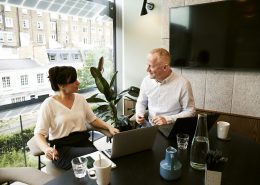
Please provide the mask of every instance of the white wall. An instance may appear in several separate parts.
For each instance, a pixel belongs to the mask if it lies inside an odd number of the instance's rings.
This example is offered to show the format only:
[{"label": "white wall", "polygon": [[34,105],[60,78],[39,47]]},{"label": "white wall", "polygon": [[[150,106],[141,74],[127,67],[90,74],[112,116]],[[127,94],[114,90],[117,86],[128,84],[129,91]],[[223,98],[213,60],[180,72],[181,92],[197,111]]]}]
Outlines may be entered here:
[{"label": "white wall", "polygon": [[[123,25],[122,36],[123,40],[122,51],[122,70],[121,68],[123,81],[122,84],[124,89],[132,85],[139,87],[142,80],[146,73],[146,54],[152,49],[158,47],[163,47],[168,49],[169,43],[169,22],[169,8],[192,4],[197,4],[201,3],[218,1],[220,0],[147,0],[155,3],[155,9],[144,16],[140,16],[143,0],[123,0]],[[196,106],[198,108],[251,116],[260,118],[260,97],[259,93],[260,89],[260,72],[227,71],[180,69],[173,69],[183,75],[189,80],[190,80],[193,90]]]},{"label": "white wall", "polygon": [[148,10],[148,15],[140,16],[143,0],[124,0],[123,3],[123,52],[122,66],[123,76],[123,90],[131,86],[135,86],[139,87],[143,78],[146,74],[146,56],[149,51],[154,48],[161,46],[161,38],[160,34],[161,28],[161,23],[159,15],[160,11],[160,0],[156,0],[150,1],[155,4],[155,8],[151,11]]}]

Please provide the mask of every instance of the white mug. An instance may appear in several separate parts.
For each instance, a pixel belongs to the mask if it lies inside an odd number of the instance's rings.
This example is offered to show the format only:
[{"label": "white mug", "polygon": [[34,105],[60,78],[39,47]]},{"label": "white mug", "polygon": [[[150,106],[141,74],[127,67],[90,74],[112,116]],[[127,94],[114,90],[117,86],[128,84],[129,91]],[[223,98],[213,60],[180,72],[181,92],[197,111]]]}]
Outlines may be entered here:
[{"label": "white mug", "polygon": [[[94,179],[96,179],[97,184],[100,185],[108,185],[110,181],[110,176],[111,168],[112,164],[111,161],[110,161],[106,159],[102,159],[100,160],[96,160],[93,164],[94,170],[92,170],[88,173],[89,178]],[[94,176],[93,176],[89,174],[93,174],[93,171],[94,171]]]},{"label": "white mug", "polygon": [[230,126],[230,123],[223,121],[218,121],[217,124],[217,137],[221,139],[227,139]]}]

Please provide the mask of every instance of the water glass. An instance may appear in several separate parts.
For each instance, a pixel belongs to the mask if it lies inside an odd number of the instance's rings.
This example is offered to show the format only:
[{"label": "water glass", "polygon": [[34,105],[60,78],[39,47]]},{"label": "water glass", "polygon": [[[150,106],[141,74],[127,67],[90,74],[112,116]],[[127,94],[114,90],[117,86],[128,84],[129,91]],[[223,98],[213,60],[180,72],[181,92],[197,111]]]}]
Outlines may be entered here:
[{"label": "water glass", "polygon": [[87,158],[81,157],[75,157],[77,158],[73,158],[71,162],[72,164],[72,168],[74,172],[75,177],[77,178],[81,178],[85,177],[87,168]]},{"label": "water glass", "polygon": [[188,144],[189,140],[189,136],[188,134],[180,133],[176,135],[177,141],[177,145],[178,149],[184,150],[187,149]]}]

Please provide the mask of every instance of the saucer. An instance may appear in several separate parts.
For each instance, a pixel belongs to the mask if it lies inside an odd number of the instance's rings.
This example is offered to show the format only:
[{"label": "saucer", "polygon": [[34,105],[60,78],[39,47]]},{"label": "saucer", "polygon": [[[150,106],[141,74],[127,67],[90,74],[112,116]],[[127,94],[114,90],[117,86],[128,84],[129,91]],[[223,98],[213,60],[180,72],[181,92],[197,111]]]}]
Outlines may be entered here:
[{"label": "saucer", "polygon": [[230,135],[229,137],[228,137],[225,139],[217,137],[217,139],[224,141],[230,141],[231,139]]}]

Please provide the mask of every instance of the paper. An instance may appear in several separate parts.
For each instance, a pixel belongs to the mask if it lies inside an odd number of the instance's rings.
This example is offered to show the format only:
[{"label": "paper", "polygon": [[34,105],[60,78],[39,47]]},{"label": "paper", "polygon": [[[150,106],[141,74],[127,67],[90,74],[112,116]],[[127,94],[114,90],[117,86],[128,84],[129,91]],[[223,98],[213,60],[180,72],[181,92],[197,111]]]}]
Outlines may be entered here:
[{"label": "paper", "polygon": [[[86,155],[81,156],[84,157],[90,156],[95,160],[99,160],[99,155],[101,155],[101,158],[104,158],[108,160],[109,162],[110,160],[112,164],[112,168],[115,168],[116,166],[117,165],[106,156],[101,152],[99,151],[94,152]],[[94,169],[95,168],[87,168],[87,171],[90,171]]]},{"label": "paper", "polygon": [[221,185],[221,177],[222,173],[221,172],[208,170],[206,168],[205,173],[205,185]]}]

